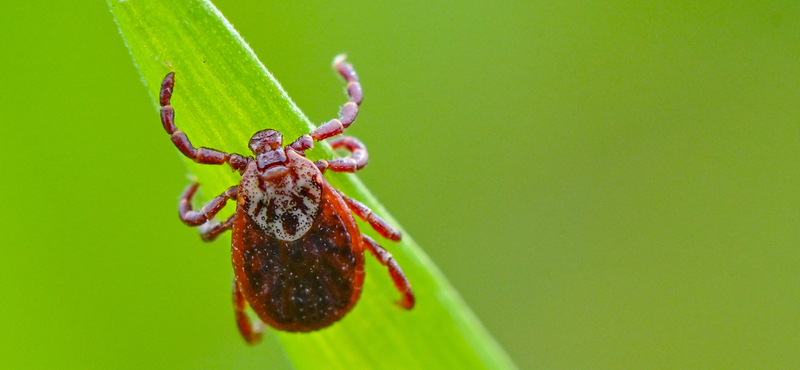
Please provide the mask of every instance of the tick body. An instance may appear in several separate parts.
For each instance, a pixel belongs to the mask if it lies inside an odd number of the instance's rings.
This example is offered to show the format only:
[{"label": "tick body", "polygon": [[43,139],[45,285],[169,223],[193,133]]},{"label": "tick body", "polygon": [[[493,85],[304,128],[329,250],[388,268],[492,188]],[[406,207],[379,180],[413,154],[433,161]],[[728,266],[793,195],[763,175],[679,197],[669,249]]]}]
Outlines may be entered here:
[{"label": "tick body", "polygon": [[[188,226],[200,226],[202,240],[211,241],[227,230],[232,230],[232,259],[235,275],[233,286],[233,301],[236,321],[241,334],[248,343],[255,344],[261,339],[263,323],[280,330],[303,332],[321,329],[341,319],[356,303],[361,294],[364,276],[364,251],[369,250],[387,269],[402,297],[397,304],[408,310],[414,306],[414,296],[408,281],[390,253],[369,237],[360,233],[353,214],[365,220],[383,237],[395,241],[401,240],[400,233],[362,204],[332,187],[324,178],[325,171],[356,172],[366,165],[368,158],[366,147],[355,138],[343,136],[329,140],[332,147],[348,150],[351,156],[313,162],[305,157],[305,151],[312,148],[314,143],[341,134],[356,118],[362,99],[361,87],[354,69],[340,56],[334,60],[334,68],[345,78],[350,101],[344,105],[339,118],[329,121],[284,147],[281,132],[269,129],[255,133],[248,144],[254,155],[246,156],[192,145],[186,135],[175,126],[173,109],[170,103],[174,86],[174,73],[169,73],[162,83],[160,94],[162,124],[176,146],[185,155],[200,164],[228,165],[241,174],[240,182],[212,200],[200,210],[192,210],[191,200],[199,185],[194,183],[184,191],[179,204],[179,216]],[[224,222],[214,222],[214,217],[229,200],[236,200],[236,212]],[[261,321],[252,324],[244,311],[249,304]]]}]

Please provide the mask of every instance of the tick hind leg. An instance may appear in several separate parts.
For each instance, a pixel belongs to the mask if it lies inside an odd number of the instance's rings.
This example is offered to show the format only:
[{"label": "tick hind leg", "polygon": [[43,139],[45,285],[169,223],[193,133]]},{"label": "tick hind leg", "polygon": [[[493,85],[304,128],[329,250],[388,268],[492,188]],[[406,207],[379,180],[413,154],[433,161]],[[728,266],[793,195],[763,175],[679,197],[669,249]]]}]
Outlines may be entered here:
[{"label": "tick hind leg", "polygon": [[[234,186],[228,189],[223,193],[210,201],[198,211],[193,211],[191,204],[192,198],[199,186],[199,183],[195,183],[186,188],[181,197],[179,204],[179,211],[180,219],[186,224],[190,226],[199,226],[214,218],[214,217],[225,205],[227,200],[236,198],[238,193],[238,186]],[[213,238],[220,233],[227,229],[213,231],[216,235],[208,235]],[[203,234],[211,233],[212,231],[203,229]],[[214,229],[213,223],[209,228]],[[225,224],[232,220],[228,219]]]},{"label": "tick hind leg", "polygon": [[219,235],[228,230],[232,229],[234,221],[235,214],[231,216],[224,222],[216,222],[208,221],[200,226],[200,231],[201,237],[203,241],[210,242],[216,239]]},{"label": "tick hind leg", "polygon": [[389,252],[367,235],[362,234],[362,240],[365,248],[369,250],[378,260],[381,264],[388,267],[390,275],[394,282],[396,289],[403,295],[402,299],[396,302],[400,307],[407,309],[412,309],[415,303],[415,298],[409,282],[400,267]]},{"label": "tick hind leg", "polygon": [[397,230],[392,227],[384,220],[375,214],[369,207],[358,201],[345,195],[339,189],[337,191],[351,211],[355,213],[358,217],[365,221],[384,238],[394,241],[399,241],[403,235]]},{"label": "tick hind leg", "polygon": [[233,287],[233,305],[238,329],[245,341],[249,344],[254,345],[260,342],[263,335],[264,323],[259,320],[255,325],[252,324],[246,312],[247,302],[235,277],[234,276]]}]

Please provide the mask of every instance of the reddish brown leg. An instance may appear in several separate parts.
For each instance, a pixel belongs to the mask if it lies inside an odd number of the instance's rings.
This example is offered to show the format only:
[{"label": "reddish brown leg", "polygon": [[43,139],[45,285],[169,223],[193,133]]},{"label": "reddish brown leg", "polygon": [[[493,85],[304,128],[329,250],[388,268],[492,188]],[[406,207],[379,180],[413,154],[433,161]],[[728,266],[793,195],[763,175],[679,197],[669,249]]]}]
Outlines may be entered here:
[{"label": "reddish brown leg", "polygon": [[303,135],[297,139],[291,144],[286,147],[293,149],[301,154],[305,155],[305,150],[313,148],[313,138],[309,135]]},{"label": "reddish brown leg", "polygon": [[337,190],[351,211],[355,213],[358,217],[367,222],[384,238],[394,241],[399,241],[401,238],[401,233],[392,227],[384,220],[378,216],[368,207],[362,203],[345,195],[342,191]]},{"label": "reddish brown leg", "polygon": [[186,188],[181,197],[179,205],[179,214],[182,221],[190,226],[198,226],[212,219],[225,205],[228,199],[236,198],[238,190],[238,186],[233,186],[220,195],[210,201],[198,211],[192,211],[191,200],[196,191],[200,183],[195,183]]},{"label": "reddish brown leg", "polygon": [[314,162],[314,163],[318,168],[322,174],[324,174],[328,167],[328,161],[327,161],[323,159],[319,160]]},{"label": "reddish brown leg", "polygon": [[216,239],[219,235],[228,230],[232,229],[234,220],[235,214],[234,214],[225,221],[221,223],[217,222],[208,221],[200,226],[200,231],[202,241],[210,242]]},{"label": "reddish brown leg", "polygon": [[383,265],[388,267],[390,275],[394,282],[396,289],[403,295],[402,299],[396,302],[397,304],[406,309],[412,309],[415,303],[415,298],[409,282],[400,267],[389,252],[368,236],[362,234],[362,239],[364,243],[364,247],[370,251],[378,260]]},{"label": "reddish brown leg", "polygon": [[237,325],[241,335],[248,344],[253,345],[259,343],[263,335],[264,324],[259,320],[254,326],[251,322],[246,312],[247,302],[239,286],[236,278],[234,278],[233,287],[233,304]]},{"label": "reddish brown leg", "polygon": [[329,141],[330,145],[335,149],[343,148],[351,152],[351,156],[343,158],[336,158],[328,161],[328,169],[337,172],[347,172],[352,173],[362,169],[368,163],[368,153],[365,146],[358,140],[352,137],[348,137],[343,137],[337,138]]},{"label": "reddish brown leg", "polygon": [[358,108],[362,101],[363,96],[360,83],[352,65],[345,62],[346,55],[339,55],[334,59],[333,66],[342,76],[347,81],[347,92],[350,97],[349,102],[344,105],[340,113],[340,118],[332,120],[320,126],[309,134],[314,140],[319,141],[340,134],[352,124],[358,113]]},{"label": "reddish brown leg", "polygon": [[218,165],[227,163],[235,170],[242,172],[246,167],[248,158],[236,153],[230,154],[214,149],[204,147],[196,148],[192,145],[187,136],[175,126],[174,121],[175,112],[170,102],[174,86],[174,72],[170,72],[164,79],[161,86],[159,99],[161,107],[161,118],[163,127],[170,136],[173,143],[184,155],[196,162],[202,164],[213,164]]}]

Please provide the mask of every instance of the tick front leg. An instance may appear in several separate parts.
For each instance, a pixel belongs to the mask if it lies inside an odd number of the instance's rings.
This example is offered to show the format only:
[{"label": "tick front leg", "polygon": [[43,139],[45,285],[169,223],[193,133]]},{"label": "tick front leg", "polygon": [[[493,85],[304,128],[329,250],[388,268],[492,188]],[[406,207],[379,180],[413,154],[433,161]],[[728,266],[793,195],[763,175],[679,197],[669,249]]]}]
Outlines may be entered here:
[{"label": "tick front leg", "polygon": [[367,222],[383,237],[390,240],[395,241],[401,240],[401,233],[392,227],[384,220],[378,216],[368,207],[362,203],[352,198],[348,197],[341,191],[337,190],[351,211],[355,213],[358,217]]},{"label": "tick front leg", "polygon": [[161,118],[163,127],[170,136],[172,141],[182,154],[196,162],[202,164],[213,164],[217,165],[228,163],[235,170],[243,172],[248,162],[247,157],[234,153],[230,154],[214,149],[204,147],[196,148],[192,145],[185,133],[180,130],[175,126],[174,121],[175,112],[173,108],[170,104],[174,86],[174,72],[170,72],[164,79],[161,86],[159,100],[161,107]]},{"label": "tick front leg", "polygon": [[183,193],[179,205],[179,211],[180,219],[186,224],[190,226],[198,226],[212,219],[225,205],[228,199],[236,198],[238,191],[238,186],[234,186],[228,189],[223,193],[210,201],[198,211],[192,211],[191,200],[199,186],[199,183],[194,183],[188,187]]},{"label": "tick front leg", "polygon": [[225,221],[221,223],[217,222],[208,221],[200,226],[200,231],[202,241],[210,242],[216,239],[219,235],[228,230],[232,229],[234,221],[235,213]]},{"label": "tick front leg", "polygon": [[396,289],[404,296],[401,300],[396,302],[400,307],[407,309],[412,309],[415,303],[415,298],[409,282],[400,267],[389,252],[367,235],[362,234],[362,239],[364,243],[364,247],[370,251],[378,260],[381,264],[388,267],[390,275],[394,282]]},{"label": "tick front leg", "polygon": [[251,345],[255,345],[261,341],[263,334],[264,324],[259,320],[254,326],[251,322],[246,312],[247,302],[235,277],[234,276],[233,289],[233,304],[238,330],[246,342]]},{"label": "tick front leg", "polygon": [[333,67],[340,73],[347,83],[347,92],[350,97],[349,102],[344,105],[340,113],[340,118],[332,120],[320,126],[309,134],[314,140],[319,141],[340,134],[352,124],[356,118],[358,110],[363,98],[362,90],[356,74],[351,64],[345,62],[346,55],[338,55],[333,62]]}]

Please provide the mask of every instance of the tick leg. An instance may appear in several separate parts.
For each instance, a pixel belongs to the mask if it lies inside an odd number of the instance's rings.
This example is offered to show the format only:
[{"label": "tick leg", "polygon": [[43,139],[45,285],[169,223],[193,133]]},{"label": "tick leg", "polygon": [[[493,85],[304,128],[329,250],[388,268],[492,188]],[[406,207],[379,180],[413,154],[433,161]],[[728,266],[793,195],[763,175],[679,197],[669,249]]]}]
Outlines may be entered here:
[{"label": "tick leg", "polygon": [[415,298],[409,282],[400,267],[389,252],[367,235],[362,234],[362,239],[364,243],[364,247],[370,251],[378,260],[381,264],[388,267],[390,275],[394,282],[396,288],[404,297],[395,303],[406,309],[412,309],[415,303]]},{"label": "tick leg", "polygon": [[161,107],[161,119],[163,127],[170,136],[172,141],[182,154],[196,162],[202,164],[213,164],[218,165],[227,163],[235,170],[242,172],[246,167],[248,161],[247,157],[235,153],[231,154],[214,149],[204,147],[196,148],[192,145],[185,133],[181,131],[175,126],[174,121],[175,112],[170,102],[174,86],[174,72],[170,72],[164,79],[161,85],[159,100]]},{"label": "tick leg", "polygon": [[401,238],[401,233],[392,227],[384,220],[378,216],[368,207],[362,203],[352,198],[348,197],[341,191],[337,190],[351,211],[355,213],[358,217],[367,222],[384,238],[394,241],[399,241]]},{"label": "tick leg", "polygon": [[198,226],[212,219],[225,205],[228,199],[236,198],[238,191],[238,186],[234,186],[228,189],[223,193],[210,201],[198,211],[192,211],[191,200],[196,191],[200,183],[195,183],[186,188],[181,197],[179,205],[179,211],[180,219],[186,224],[190,226]]},{"label": "tick leg", "polygon": [[352,137],[345,136],[328,141],[334,149],[343,148],[347,150],[352,154],[349,157],[329,159],[327,168],[336,172],[347,172],[352,173],[361,170],[368,162],[368,153],[365,146],[358,140]]},{"label": "tick leg", "polygon": [[241,335],[248,344],[253,345],[257,344],[262,339],[264,326],[263,322],[259,320],[254,326],[251,322],[245,310],[247,306],[246,300],[239,286],[236,278],[234,278],[233,287],[233,304],[237,325]]},{"label": "tick leg", "polygon": [[333,67],[340,73],[347,83],[347,92],[351,99],[343,106],[338,119],[334,119],[320,126],[309,134],[314,140],[319,141],[340,134],[352,124],[356,118],[363,96],[361,87],[356,74],[351,64],[345,62],[346,55],[338,55],[333,62]]},{"label": "tick leg", "polygon": [[210,242],[216,239],[219,235],[228,230],[232,229],[234,221],[235,213],[225,221],[221,223],[217,222],[208,221],[200,226],[200,231],[202,241]]}]

